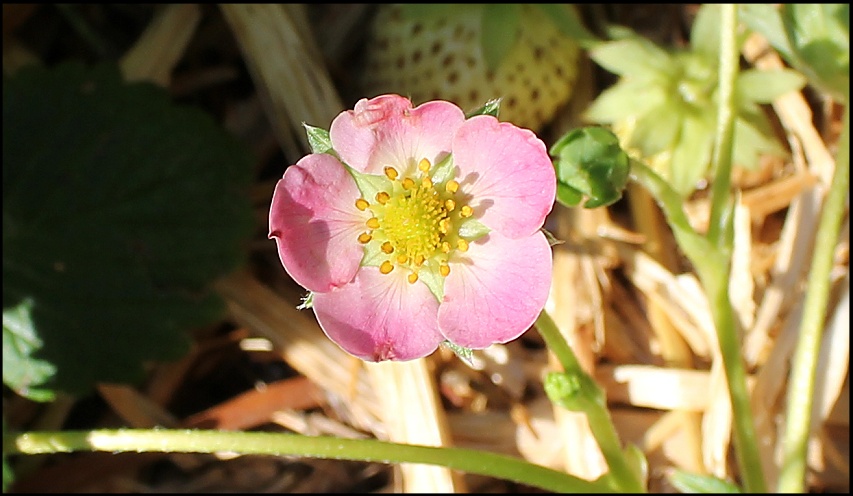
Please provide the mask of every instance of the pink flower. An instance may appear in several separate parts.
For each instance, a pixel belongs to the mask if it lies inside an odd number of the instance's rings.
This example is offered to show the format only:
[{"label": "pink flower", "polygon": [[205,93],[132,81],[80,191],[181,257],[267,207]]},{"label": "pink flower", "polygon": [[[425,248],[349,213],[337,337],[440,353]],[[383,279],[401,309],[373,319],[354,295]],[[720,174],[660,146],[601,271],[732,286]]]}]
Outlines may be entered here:
[{"label": "pink flower", "polygon": [[466,348],[480,349],[515,339],[530,327],[545,304],[551,280],[551,251],[540,229],[555,200],[556,175],[543,143],[532,132],[483,114],[466,120],[463,111],[450,102],[432,101],[413,108],[410,100],[393,94],[358,101],[354,110],[343,112],[333,120],[329,134],[334,153],[310,154],[287,169],[275,188],[270,213],[270,237],[276,240],[282,265],[293,279],[313,293],[313,309],[325,334],[349,353],[369,361],[416,359],[431,354],[444,339]]}]

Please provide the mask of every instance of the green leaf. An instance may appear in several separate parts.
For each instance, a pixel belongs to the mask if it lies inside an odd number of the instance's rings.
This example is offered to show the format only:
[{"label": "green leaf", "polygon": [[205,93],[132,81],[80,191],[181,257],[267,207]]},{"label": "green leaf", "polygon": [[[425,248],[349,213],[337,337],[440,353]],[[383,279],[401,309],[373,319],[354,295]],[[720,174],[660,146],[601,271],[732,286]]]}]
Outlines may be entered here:
[{"label": "green leaf", "polygon": [[691,29],[690,44],[692,52],[700,53],[703,57],[716,61],[719,55],[720,41],[720,32],[721,12],[720,5],[714,4],[701,4]]},{"label": "green leaf", "polygon": [[764,70],[754,69],[748,69],[741,72],[738,76],[736,87],[739,99],[764,104],[769,104],[778,97],[788,92],[800,90],[806,83],[806,78],[798,72],[790,69]]},{"label": "green leaf", "polygon": [[610,72],[625,77],[638,78],[644,80],[656,79],[672,71],[672,58],[668,53],[651,42],[638,36],[601,44],[589,51],[590,57],[598,64]]},{"label": "green leaf", "polygon": [[303,127],[305,128],[308,142],[312,152],[317,154],[330,153],[334,154],[334,152],[330,138],[329,131],[303,123]]},{"label": "green leaf", "polygon": [[584,25],[574,6],[570,4],[534,4],[534,6],[542,11],[548,19],[555,24],[562,34],[577,41],[581,47],[587,49],[591,48],[601,42],[601,39],[590,32]]},{"label": "green leaf", "polygon": [[663,174],[668,180],[673,188],[682,196],[687,196],[694,191],[699,181],[707,174],[710,163],[714,132],[714,115],[688,115],[683,120],[679,140],[673,151],[668,174]]},{"label": "green leaf", "polygon": [[[558,199],[568,193],[570,201],[576,195],[570,190],[575,190],[589,197],[583,207],[590,208],[609,205],[620,199],[627,183],[629,170],[629,157],[621,148],[617,137],[610,131],[600,127],[587,127],[572,131],[559,139],[551,148],[550,154],[557,159],[555,165],[558,183]],[[567,206],[573,206],[570,202]]]},{"label": "green leaf", "polygon": [[[52,69],[29,66],[3,82],[3,316],[27,302],[33,330],[41,344],[35,356],[56,369],[44,387],[78,394],[89,392],[95,382],[123,382],[141,379],[143,361],[176,359],[188,351],[188,329],[214,322],[224,314],[224,304],[209,288],[213,279],[230,271],[245,259],[245,244],[252,231],[252,210],[247,194],[253,163],[248,151],[203,112],[173,104],[165,90],[145,83],[125,84],[116,65],[105,65],[90,69],[80,64],[64,64]],[[4,331],[4,351],[12,335]]]},{"label": "green leaf", "polygon": [[[648,112],[655,107],[660,107],[668,104],[668,97],[664,86],[659,84],[651,84],[647,81],[639,80],[622,79],[615,85],[607,89],[598,96],[587,109],[584,114],[584,118],[589,121],[601,124],[610,124],[618,122],[624,119],[629,119]],[[638,94],[644,97],[637,98]]]},{"label": "green leaf", "polygon": [[739,19],[751,29],[764,36],[771,45],[775,49],[787,60],[792,60],[792,50],[787,38],[787,36],[778,7],[772,4],[758,4],[740,4],[738,7],[738,13]]},{"label": "green leaf", "polygon": [[674,469],[671,473],[667,474],[670,483],[678,490],[683,493],[730,494],[735,494],[742,493],[739,487],[731,483],[710,475],[703,475],[691,473],[678,469]]},{"label": "green leaf", "polygon": [[520,4],[485,4],[482,15],[482,27],[480,43],[483,56],[487,69],[495,72],[517,41],[520,27],[522,9]]},{"label": "green leaf", "polygon": [[837,99],[844,101],[849,90],[849,4],[783,4],[781,13],[782,19],[795,60],[791,61],[794,66],[807,75],[814,84]]},{"label": "green leaf", "polygon": [[32,312],[33,302],[30,298],[13,307],[4,308],[3,315],[3,378],[5,383],[20,395],[34,401],[52,401],[56,396],[51,389],[41,387],[52,378],[56,371],[55,365],[36,356],[43,347],[43,341],[39,338],[32,319]]},{"label": "green leaf", "polygon": [[479,115],[490,115],[497,118],[499,114],[501,102],[501,98],[499,98],[490,100],[485,104],[481,107],[470,112],[466,114],[466,119]]}]

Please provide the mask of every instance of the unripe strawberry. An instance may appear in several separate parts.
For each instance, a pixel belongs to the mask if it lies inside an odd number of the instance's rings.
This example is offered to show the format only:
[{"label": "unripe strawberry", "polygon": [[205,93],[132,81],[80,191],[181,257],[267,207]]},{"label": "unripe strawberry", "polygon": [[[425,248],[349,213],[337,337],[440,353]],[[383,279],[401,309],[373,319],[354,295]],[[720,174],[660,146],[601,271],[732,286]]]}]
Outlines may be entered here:
[{"label": "unripe strawberry", "polygon": [[396,93],[409,96],[415,104],[434,99],[450,100],[466,110],[472,110],[495,98],[502,98],[500,119],[538,131],[571,96],[577,70],[578,45],[573,39],[565,35],[541,8],[529,5],[496,5],[469,4],[435,6],[381,5],[372,24],[367,47],[365,70],[362,76],[363,90],[370,96],[386,93]]}]

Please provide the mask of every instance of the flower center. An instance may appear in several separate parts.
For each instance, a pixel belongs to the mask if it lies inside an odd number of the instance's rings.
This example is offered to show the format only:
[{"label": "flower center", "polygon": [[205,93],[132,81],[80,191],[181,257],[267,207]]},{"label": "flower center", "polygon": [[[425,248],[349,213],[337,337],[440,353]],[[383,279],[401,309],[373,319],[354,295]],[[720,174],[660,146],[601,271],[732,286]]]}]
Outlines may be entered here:
[{"label": "flower center", "polygon": [[391,180],[391,189],[377,192],[372,203],[360,197],[355,204],[358,209],[364,211],[369,208],[373,215],[366,223],[367,230],[359,235],[358,241],[377,252],[383,260],[379,263],[380,273],[387,274],[399,266],[411,270],[407,280],[412,283],[417,282],[420,270],[425,269],[445,277],[451,272],[448,263],[449,256],[454,250],[467,251],[469,242],[458,235],[458,227],[462,221],[473,214],[471,207],[461,204],[461,195],[458,182],[451,179],[437,185],[433,183],[431,171],[433,165],[426,159],[422,159],[418,166],[419,174],[415,177],[402,178],[394,167],[385,167],[385,176]]}]

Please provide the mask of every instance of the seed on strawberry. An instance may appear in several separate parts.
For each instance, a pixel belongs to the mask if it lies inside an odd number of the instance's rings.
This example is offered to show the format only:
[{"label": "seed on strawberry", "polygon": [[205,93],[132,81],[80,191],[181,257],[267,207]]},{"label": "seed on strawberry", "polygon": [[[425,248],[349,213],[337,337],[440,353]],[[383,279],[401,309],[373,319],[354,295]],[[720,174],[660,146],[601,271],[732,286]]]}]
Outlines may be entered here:
[{"label": "seed on strawberry", "polygon": [[[464,109],[473,110],[492,98],[502,98],[500,119],[524,127],[537,130],[550,121],[556,111],[569,100],[577,73],[578,44],[562,33],[539,7],[518,5],[520,14],[515,33],[484,33],[483,27],[492,11],[488,5],[473,4],[416,10],[399,5],[381,5],[371,26],[369,39],[366,48],[366,65],[361,79],[364,91],[371,96],[383,93],[396,93],[408,96],[417,104],[429,100],[439,99],[452,101]],[[515,36],[515,41],[495,67],[490,67],[483,52],[483,36]]]}]

